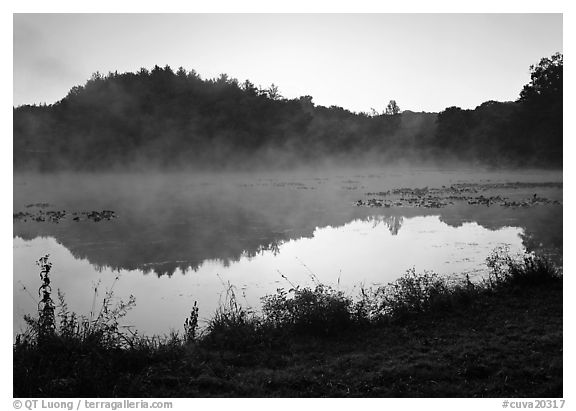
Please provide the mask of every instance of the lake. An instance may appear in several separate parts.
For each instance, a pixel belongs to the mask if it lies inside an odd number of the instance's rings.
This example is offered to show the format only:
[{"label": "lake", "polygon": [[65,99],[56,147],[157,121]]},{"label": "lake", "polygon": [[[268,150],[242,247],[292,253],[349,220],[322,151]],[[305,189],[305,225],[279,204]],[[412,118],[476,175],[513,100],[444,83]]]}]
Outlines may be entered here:
[{"label": "lake", "polygon": [[[499,170],[387,168],[342,168],[259,173],[207,173],[189,172],[167,173],[48,174],[14,173],[14,318],[14,334],[23,328],[23,314],[35,313],[39,278],[36,259],[50,253],[52,287],[63,291],[70,309],[86,315],[98,305],[107,289],[113,288],[115,298],[126,300],[133,294],[137,303],[124,322],[144,334],[164,334],[181,328],[196,300],[203,320],[211,316],[231,288],[243,305],[258,310],[262,296],[297,285],[312,286],[320,281],[355,296],[362,287],[375,287],[391,282],[413,267],[417,272],[432,271],[449,277],[479,279],[486,274],[485,258],[497,247],[507,247],[512,254],[535,251],[547,255],[562,266],[562,172],[542,170]],[[100,291],[94,299],[94,286]]]}]

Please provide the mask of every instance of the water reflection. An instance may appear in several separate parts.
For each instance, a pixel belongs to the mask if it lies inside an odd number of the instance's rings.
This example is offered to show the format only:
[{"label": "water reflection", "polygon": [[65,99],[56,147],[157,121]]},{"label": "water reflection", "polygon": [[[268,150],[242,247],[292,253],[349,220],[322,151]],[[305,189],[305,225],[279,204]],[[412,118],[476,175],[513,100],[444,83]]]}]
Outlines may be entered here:
[{"label": "water reflection", "polygon": [[53,237],[38,237],[29,241],[18,236],[14,240],[14,326],[16,332],[21,327],[23,314],[33,312],[36,304],[22,288],[37,289],[37,268],[33,263],[41,254],[50,253],[54,265],[52,282],[55,288],[63,289],[71,309],[83,313],[89,312],[92,296],[90,292],[93,283],[100,279],[109,286],[117,275],[122,275],[115,289],[116,296],[127,298],[131,293],[137,298],[137,307],[127,318],[129,324],[146,333],[166,333],[171,329],[179,329],[195,300],[199,302],[201,318],[207,318],[213,313],[228,283],[237,287],[238,295],[247,306],[258,307],[260,297],[288,285],[281,274],[295,284],[312,285],[311,271],[322,282],[339,286],[344,291],[355,295],[358,285],[377,286],[392,281],[413,266],[417,271],[430,270],[446,275],[480,275],[483,271],[485,258],[494,247],[507,244],[514,253],[524,250],[522,239],[524,229],[517,227],[485,228],[472,221],[453,226],[443,221],[439,215],[408,217],[389,215],[355,219],[343,225],[316,227],[309,235],[295,239],[278,240],[256,250],[244,252],[234,261],[216,258],[204,260],[192,268],[178,269],[171,277],[145,275],[141,269],[113,269],[108,266],[91,263],[88,259],[78,258]]},{"label": "water reflection", "polygon": [[[366,215],[368,210],[351,207],[345,203],[349,207],[343,211],[335,207],[322,213],[301,214],[302,218],[288,218],[284,214],[272,219],[265,213],[248,212],[239,204],[233,216],[241,222],[234,225],[227,209],[221,209],[222,218],[207,218],[206,215],[176,224],[168,222],[148,222],[144,219],[127,217],[113,222],[77,224],[72,223],[52,224],[37,224],[15,223],[14,234],[22,239],[31,240],[39,236],[52,237],[68,249],[76,259],[86,259],[98,267],[111,267],[118,270],[141,270],[144,274],[153,273],[158,276],[169,276],[178,271],[197,270],[205,260],[219,260],[225,267],[243,257],[252,257],[266,251],[278,254],[282,244],[290,240],[313,237],[315,227],[341,226],[355,219],[363,219],[373,224],[384,224],[392,235],[401,235],[405,218],[432,214],[423,210],[387,209],[387,215]],[[530,251],[543,251],[552,257],[558,264],[562,264],[562,210],[541,207],[528,210],[510,210],[498,208],[478,208],[454,206],[439,212],[440,220],[452,227],[459,227],[470,221],[493,231],[510,226],[522,227],[525,246]],[[175,213],[172,218],[185,220],[188,216]]]},{"label": "water reflection", "polygon": [[[402,235],[404,219],[420,216],[439,215],[442,221],[454,228],[471,221],[491,230],[512,226],[524,228],[525,245],[530,249],[545,248],[560,261],[562,253],[562,206],[544,206],[521,209],[498,207],[471,206],[461,203],[437,210],[413,208],[398,208],[376,209],[354,206],[355,202],[367,194],[396,187],[439,187],[468,179],[472,181],[523,181],[547,181],[559,178],[541,171],[537,173],[467,173],[463,171],[415,171],[381,170],[375,173],[343,175],[255,176],[198,176],[186,174],[146,175],[66,175],[60,176],[14,175],[14,211],[25,210],[26,204],[49,203],[57,210],[114,210],[119,218],[102,222],[61,220],[59,224],[14,221],[14,236],[29,240],[39,237],[53,237],[78,259],[86,259],[96,266],[125,270],[137,270],[162,276],[171,276],[174,272],[198,269],[207,260],[221,261],[224,265],[231,264],[246,256],[254,256],[264,251],[279,252],[279,247],[287,241],[313,237],[316,227],[339,227],[357,219],[385,218],[392,235]],[[539,195],[561,200],[563,190],[553,187],[539,190]],[[532,191],[524,193],[517,190],[506,195],[532,196]],[[358,183],[351,190],[351,180]]]},{"label": "water reflection", "polygon": [[392,235],[397,235],[402,225],[403,221],[403,216],[390,216],[388,217],[382,217],[382,220],[389,230]]}]

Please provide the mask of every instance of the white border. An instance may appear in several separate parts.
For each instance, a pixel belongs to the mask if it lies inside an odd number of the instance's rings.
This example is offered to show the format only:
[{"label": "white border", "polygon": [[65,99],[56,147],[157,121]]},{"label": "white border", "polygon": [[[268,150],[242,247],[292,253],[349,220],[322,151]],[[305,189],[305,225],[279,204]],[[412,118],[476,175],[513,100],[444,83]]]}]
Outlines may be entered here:
[{"label": "white border", "polygon": [[[65,12],[123,12],[130,13],[175,12],[179,13],[190,12],[202,13],[215,12],[249,13],[254,12],[318,12],[322,13],[405,12],[444,12],[459,13],[463,12],[526,13],[564,13],[565,96],[564,115],[565,121],[564,144],[564,249],[569,251],[564,255],[564,357],[564,393],[567,400],[564,409],[573,409],[574,397],[569,389],[574,379],[574,328],[571,314],[575,305],[568,290],[574,290],[573,272],[574,260],[571,253],[575,241],[568,237],[574,227],[573,207],[574,201],[574,167],[571,161],[571,155],[574,151],[574,73],[574,43],[572,39],[576,38],[573,1],[517,1],[489,0],[474,3],[452,0],[433,1],[428,0],[384,2],[376,0],[330,1],[295,0],[280,3],[263,0],[238,1],[222,0],[216,2],[162,1],[121,2],[117,0],[101,0],[96,2],[28,0],[3,2],[0,24],[3,55],[12,57],[12,13],[42,12],[46,13]],[[2,259],[5,268],[1,274],[3,289],[8,291],[10,298],[1,299],[4,326],[1,330],[3,342],[1,356],[4,366],[2,376],[2,398],[6,409],[12,409],[12,360],[11,352],[12,336],[11,316],[12,308],[12,222],[9,217],[12,206],[12,77],[12,65],[8,66],[5,62],[2,66],[2,94],[4,98],[2,113],[2,146],[0,163],[2,187],[6,200],[1,204],[0,220],[2,224]],[[287,400],[197,400],[174,399],[174,409],[183,410],[206,406],[233,407],[243,409],[268,409],[272,405],[279,410],[291,410],[295,406],[310,408],[348,406],[352,404],[333,399]],[[398,409],[414,408],[419,409],[490,410],[502,408],[500,399],[362,399],[362,406],[391,407]]]}]

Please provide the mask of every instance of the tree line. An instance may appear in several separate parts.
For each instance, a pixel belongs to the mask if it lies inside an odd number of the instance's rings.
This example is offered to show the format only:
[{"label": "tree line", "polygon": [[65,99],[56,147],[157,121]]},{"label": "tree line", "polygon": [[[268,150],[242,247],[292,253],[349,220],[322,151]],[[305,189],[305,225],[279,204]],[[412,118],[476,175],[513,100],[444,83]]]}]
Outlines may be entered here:
[{"label": "tree line", "polygon": [[63,99],[51,105],[25,105],[13,109],[14,125],[14,169],[107,169],[115,166],[124,167],[136,164],[161,167],[248,167],[262,165],[291,165],[297,162],[313,163],[324,158],[360,159],[369,154],[373,160],[386,162],[403,158],[411,160],[440,160],[451,157],[492,164],[562,166],[562,54],[555,55],[530,68],[532,77],[515,102],[485,102],[472,111],[451,107],[437,114],[401,111],[396,101],[391,100],[384,112],[356,113],[337,106],[326,107],[315,104],[311,95],[287,100],[274,84],[264,90],[249,81],[241,82],[224,74],[214,79],[203,79],[194,71],[155,66],[152,70],[142,69],[135,73],[96,73],[82,86],[73,87]]}]

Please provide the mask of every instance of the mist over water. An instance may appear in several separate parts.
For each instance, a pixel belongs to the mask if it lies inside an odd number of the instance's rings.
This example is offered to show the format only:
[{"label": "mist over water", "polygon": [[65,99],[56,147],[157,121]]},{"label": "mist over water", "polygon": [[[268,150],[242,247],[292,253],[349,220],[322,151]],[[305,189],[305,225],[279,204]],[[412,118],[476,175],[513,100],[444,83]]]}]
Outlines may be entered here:
[{"label": "mist over water", "polygon": [[[14,220],[14,332],[21,330],[23,313],[34,313],[36,305],[24,286],[34,295],[38,285],[36,259],[49,252],[53,262],[52,285],[64,291],[71,310],[86,314],[91,310],[94,284],[101,279],[100,299],[119,273],[114,290],[116,297],[126,299],[133,293],[138,304],[126,321],[144,334],[163,333],[180,329],[194,302],[198,301],[201,318],[211,317],[228,285],[234,286],[240,301],[255,309],[259,309],[259,298],[281,287],[312,285],[317,281],[332,285],[354,295],[360,286],[378,286],[393,281],[411,267],[420,272],[427,270],[454,277],[470,274],[474,278],[485,274],[485,257],[497,246],[507,245],[512,252],[543,251],[562,264],[562,205],[543,204],[527,207],[479,206],[460,201],[438,208],[403,206],[381,207],[358,207],[356,202],[374,197],[373,193],[402,188],[441,188],[455,184],[494,185],[482,195],[505,195],[511,202],[537,196],[562,202],[562,187],[538,183],[562,183],[561,172],[534,170],[500,171],[462,169],[368,168],[331,168],[285,172],[277,171],[253,173],[204,173],[194,172],[160,173],[41,174],[19,173],[14,176],[14,211],[40,212],[33,204],[48,204],[44,210],[64,210],[68,214],[57,223]],[[113,210],[116,218],[97,222],[85,218],[85,212]],[[518,182],[537,185],[503,189],[498,184]]]}]

